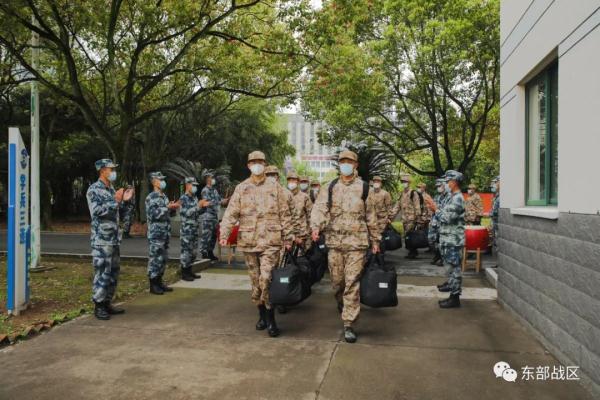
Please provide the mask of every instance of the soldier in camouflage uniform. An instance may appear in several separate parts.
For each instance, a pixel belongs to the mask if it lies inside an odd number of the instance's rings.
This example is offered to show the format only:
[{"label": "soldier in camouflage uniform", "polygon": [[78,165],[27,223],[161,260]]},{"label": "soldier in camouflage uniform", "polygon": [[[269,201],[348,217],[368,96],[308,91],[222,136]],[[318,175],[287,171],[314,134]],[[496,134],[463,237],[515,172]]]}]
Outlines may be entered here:
[{"label": "soldier in camouflage uniform", "polygon": [[300,176],[299,181],[299,190],[308,195],[309,193],[310,182],[310,178],[307,176]]},{"label": "soldier in camouflage uniform", "polygon": [[493,201],[492,209],[491,213],[492,227],[493,246],[494,252],[497,252],[498,225],[499,218],[500,202],[500,178],[498,175],[492,182],[491,189],[494,194]]},{"label": "soldier in camouflage uniform", "polygon": [[[410,175],[404,173],[401,178],[403,189],[399,199],[393,209],[391,220],[400,212],[405,235],[421,227],[418,224],[420,220],[419,217],[422,213],[420,199],[416,192],[410,189]],[[417,249],[412,248],[408,248],[408,255],[405,257],[411,259],[417,258],[418,254]]]},{"label": "soldier in camouflage uniform", "polygon": [[311,245],[310,234],[310,217],[313,205],[308,195],[299,188],[299,177],[295,172],[291,171],[286,178],[287,182],[287,186],[292,195],[292,213],[295,227],[294,238],[297,245],[306,249]]},{"label": "soldier in camouflage uniform", "polygon": [[420,226],[426,229],[428,228],[430,222],[432,217],[432,213],[426,205],[427,202],[433,198],[427,193],[427,185],[422,182],[417,185],[416,193],[420,197],[419,201],[421,213],[419,215],[417,219]]},{"label": "soldier in camouflage uniform", "polygon": [[469,198],[465,202],[465,221],[467,225],[480,225],[483,214],[483,206],[482,199],[476,191],[477,187],[473,184],[468,185],[468,190]]},{"label": "soldier in camouflage uniform", "polygon": [[381,233],[384,231],[387,225],[391,223],[391,214],[393,205],[391,195],[387,191],[382,188],[383,179],[379,176],[374,176],[372,180],[373,184],[373,189],[370,191],[369,196],[375,207],[378,221],[379,229]]},{"label": "soldier in camouflage uniform", "polygon": [[443,284],[438,286],[438,290],[442,292],[450,292],[450,297],[439,302],[440,308],[451,308],[460,307],[460,299],[462,284],[461,262],[465,240],[464,199],[460,187],[460,183],[464,180],[463,176],[460,172],[452,170],[448,170],[444,176],[447,181],[447,188],[450,192],[449,197],[444,206],[440,210],[432,200],[428,201],[427,205],[436,215],[440,223],[440,248],[444,263],[449,266],[449,280]]},{"label": "soldier in camouflage uniform", "polygon": [[313,204],[314,204],[321,188],[321,185],[319,181],[317,180],[313,180],[312,182],[311,180],[311,185],[310,198]]},{"label": "soldier in camouflage uniform", "polygon": [[205,176],[205,186],[201,192],[201,199],[206,201],[202,203],[203,205],[200,217],[202,226],[201,235],[201,246],[202,257],[214,261],[219,260],[213,253],[216,243],[216,231],[218,220],[219,206],[224,203],[215,187],[216,181],[212,173],[207,173]]},{"label": "soldier in camouflage uniform", "polygon": [[150,293],[160,295],[173,290],[173,289],[165,285],[162,279],[168,260],[168,253],[170,234],[170,213],[176,210],[181,205],[177,202],[171,202],[163,192],[166,187],[165,176],[160,172],[152,172],[150,175],[153,191],[149,193],[145,200],[146,211],[148,226],[147,235],[149,243],[148,275],[150,283]]},{"label": "soldier in camouflage uniform", "polygon": [[135,192],[132,186],[128,186],[127,190],[132,190],[133,197],[127,201],[123,202],[124,213],[122,223],[123,221],[123,238],[131,238],[130,232],[133,221],[135,214]]},{"label": "soldier in camouflage uniform", "polygon": [[192,270],[192,264],[196,259],[197,245],[198,245],[200,202],[196,196],[198,183],[194,177],[188,177],[184,179],[185,193],[179,198],[181,220],[180,233],[181,253],[180,251],[181,278],[186,281],[192,281],[200,276],[195,274]]},{"label": "soldier in camouflage uniform", "polygon": [[329,204],[329,189],[321,191],[312,210],[311,217],[312,240],[316,242],[322,230],[325,234],[326,242],[328,249],[328,261],[332,285],[344,325],[344,337],[347,342],[353,343],[358,339],[352,325],[360,315],[360,277],[364,267],[366,250],[371,246],[373,253],[379,253],[380,232],[376,210],[374,203],[367,198],[366,203],[363,199],[364,183],[361,179],[355,177],[354,172],[358,166],[358,158],[355,152],[344,150],[339,155],[339,165],[341,176],[332,188],[331,204]]},{"label": "soldier in camouflage uniform", "polygon": [[265,172],[266,160],[263,152],[255,151],[249,154],[247,165],[251,172],[251,176],[236,187],[222,220],[220,244],[225,246],[235,223],[239,221],[239,231],[237,241],[237,246],[244,254],[245,260],[249,273],[252,286],[251,300],[258,306],[259,314],[259,319],[256,325],[257,330],[267,329],[269,336],[273,337],[278,336],[280,332],[277,326],[273,309],[269,299],[269,289],[273,270],[278,264],[282,247],[290,250],[293,237],[293,230],[291,214],[285,189],[279,184],[266,179]]},{"label": "soldier in camouflage uniform", "polygon": [[120,249],[119,224],[120,214],[123,210],[123,202],[128,201],[132,198],[133,194],[131,190],[126,191],[122,188],[116,191],[112,185],[116,178],[116,165],[111,159],[102,159],[95,162],[96,171],[99,171],[99,179],[89,187],[86,196],[91,218],[91,239],[92,261],[94,268],[94,276],[92,290],[92,299],[95,305],[94,315],[101,320],[109,320],[111,315],[124,313],[124,310],[111,305],[118,281],[120,266]]},{"label": "soldier in camouflage uniform", "polygon": [[[432,213],[432,218],[428,230],[428,240],[430,244],[430,247],[434,253],[434,257],[431,263],[433,265],[444,266],[439,246],[439,233],[440,223],[435,213]],[[438,194],[435,196],[434,201],[439,210],[443,208],[449,196],[449,194],[446,190],[446,184],[445,179],[441,178],[436,180],[436,189]]]}]

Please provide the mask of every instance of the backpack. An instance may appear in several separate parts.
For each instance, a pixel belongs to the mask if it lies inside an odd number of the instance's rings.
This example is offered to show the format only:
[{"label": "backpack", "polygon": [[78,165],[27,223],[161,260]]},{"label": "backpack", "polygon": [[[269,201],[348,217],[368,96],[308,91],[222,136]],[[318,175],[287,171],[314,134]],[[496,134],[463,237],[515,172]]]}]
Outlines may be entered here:
[{"label": "backpack", "polygon": [[[328,189],[328,200],[327,204],[328,206],[328,210],[330,210],[332,206],[333,190],[334,186],[338,183],[339,179],[340,178],[336,178],[329,184]],[[367,182],[363,180],[363,189],[362,193],[361,198],[365,203],[367,199],[369,194],[369,186]]]}]

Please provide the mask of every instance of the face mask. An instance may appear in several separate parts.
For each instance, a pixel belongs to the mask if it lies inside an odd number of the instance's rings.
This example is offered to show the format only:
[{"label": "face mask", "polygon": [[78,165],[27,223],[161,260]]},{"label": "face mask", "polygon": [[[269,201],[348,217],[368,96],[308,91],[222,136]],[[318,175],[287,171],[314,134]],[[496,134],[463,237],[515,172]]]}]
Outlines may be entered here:
[{"label": "face mask", "polygon": [[162,180],[161,180],[159,184],[159,188],[162,190],[164,190],[166,187],[167,186],[166,181]]},{"label": "face mask", "polygon": [[473,195],[474,194],[474,190],[473,189],[469,189],[468,191],[469,195]]},{"label": "face mask", "polygon": [[491,188],[492,193],[496,193],[497,189],[496,185],[492,185]]},{"label": "face mask", "polygon": [[300,183],[300,188],[303,192],[304,191],[308,189],[308,184],[303,183],[301,185]]},{"label": "face mask", "polygon": [[272,176],[268,176],[266,179],[267,181],[272,183],[276,183],[277,180],[276,177]]},{"label": "face mask", "polygon": [[374,183],[373,186],[375,189],[380,189],[381,187],[381,183]]},{"label": "face mask", "polygon": [[344,164],[340,164],[340,170],[341,174],[345,176],[349,176],[353,174],[354,169],[353,165],[348,163],[342,163]]},{"label": "face mask", "polygon": [[250,166],[250,170],[253,175],[262,175],[264,171],[265,168],[264,165],[260,164],[254,164]]},{"label": "face mask", "polygon": [[192,186],[191,191],[192,194],[196,194],[197,192],[197,188],[196,186]]},{"label": "face mask", "polygon": [[450,194],[451,190],[451,189],[448,183],[445,183],[444,188],[445,186],[445,191],[449,192]]},{"label": "face mask", "polygon": [[214,185],[212,186],[216,185],[217,181],[216,183],[216,179],[212,178],[214,179],[211,179],[211,185]]},{"label": "face mask", "polygon": [[438,186],[437,188],[437,192],[440,193],[444,193],[445,191],[445,187],[443,186]]},{"label": "face mask", "polygon": [[423,189],[422,188],[418,188],[417,191],[419,193],[423,193]]},{"label": "face mask", "polygon": [[115,171],[111,171],[108,177],[108,179],[110,182],[114,182],[117,178],[117,172]]},{"label": "face mask", "polygon": [[294,190],[296,189],[298,185],[294,182],[291,182],[287,184],[288,189],[293,191]]}]

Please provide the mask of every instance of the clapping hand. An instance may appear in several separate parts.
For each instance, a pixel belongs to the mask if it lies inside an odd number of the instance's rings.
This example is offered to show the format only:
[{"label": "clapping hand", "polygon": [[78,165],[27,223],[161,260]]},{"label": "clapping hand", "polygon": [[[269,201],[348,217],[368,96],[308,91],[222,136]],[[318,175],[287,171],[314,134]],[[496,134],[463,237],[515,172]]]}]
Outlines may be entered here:
[{"label": "clapping hand", "polygon": [[123,196],[123,201],[130,201],[132,198],[134,194],[134,190],[133,188],[129,188],[125,190]]},{"label": "clapping hand", "polygon": [[179,201],[176,202],[172,201],[166,206],[171,210],[178,209],[181,205]]},{"label": "clapping hand", "polygon": [[125,190],[123,188],[119,188],[115,193],[114,197],[117,202],[117,203],[121,203],[123,199]]},{"label": "clapping hand", "polygon": [[318,229],[316,229],[312,231],[311,237],[313,242],[317,242],[319,239],[319,235],[320,233]]},{"label": "clapping hand", "polygon": [[202,199],[198,201],[199,207],[203,208],[207,207],[211,205],[211,202],[205,199]]}]

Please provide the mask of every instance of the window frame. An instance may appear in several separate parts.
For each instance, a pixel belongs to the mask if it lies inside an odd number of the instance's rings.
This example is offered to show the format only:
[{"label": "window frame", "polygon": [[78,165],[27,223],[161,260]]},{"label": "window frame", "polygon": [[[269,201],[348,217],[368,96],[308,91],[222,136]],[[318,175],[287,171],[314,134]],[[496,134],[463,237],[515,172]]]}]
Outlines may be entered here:
[{"label": "window frame", "polygon": [[[558,193],[551,193],[554,180],[558,180],[558,176],[554,178],[552,172],[553,167],[552,158],[554,150],[552,144],[552,135],[558,135],[558,132],[552,132],[552,117],[555,110],[552,109],[551,75],[555,69],[558,80],[558,62],[554,62],[529,81],[525,86],[525,204],[528,206],[558,206]],[[529,146],[530,138],[529,121],[530,112],[529,107],[530,101],[529,94],[531,86],[541,81],[543,81],[547,92],[545,96],[545,102],[544,106],[546,111],[545,138],[544,173],[544,199],[534,200],[529,200],[530,176],[529,172],[530,158]]]}]

